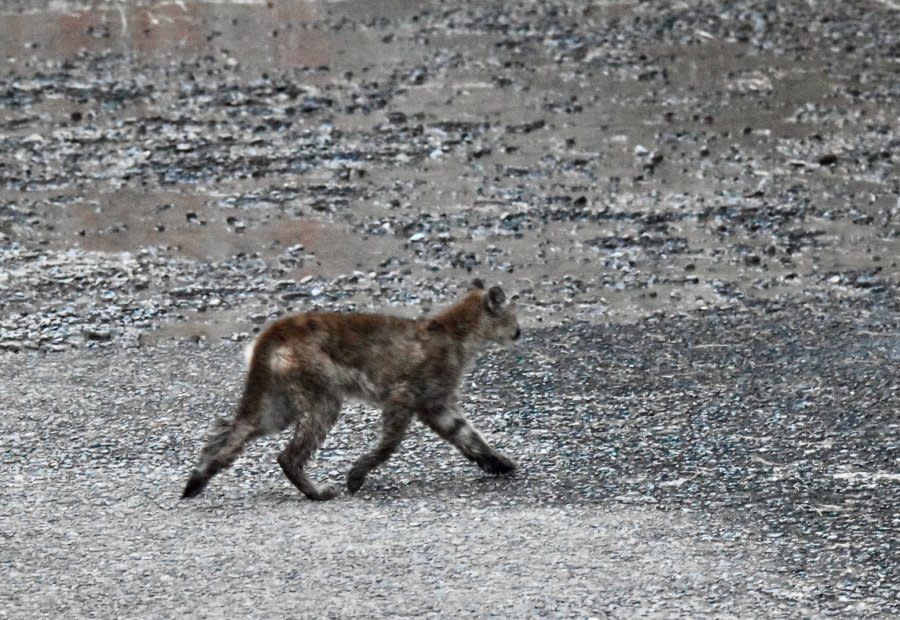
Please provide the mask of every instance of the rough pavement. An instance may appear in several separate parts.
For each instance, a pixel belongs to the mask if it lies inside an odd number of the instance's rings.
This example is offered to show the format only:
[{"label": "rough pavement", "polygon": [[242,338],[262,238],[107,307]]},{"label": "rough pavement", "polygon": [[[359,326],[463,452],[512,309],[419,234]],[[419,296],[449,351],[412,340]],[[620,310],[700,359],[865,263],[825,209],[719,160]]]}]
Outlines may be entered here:
[{"label": "rough pavement", "polygon": [[[229,410],[238,394],[239,345],[177,345],[25,357],[3,369],[3,399],[16,407],[4,421],[2,522],[8,578],[3,587],[12,615],[222,615],[324,614],[332,616],[386,614],[632,616],[647,613],[701,615],[883,615],[897,601],[897,362],[900,358],[897,324],[852,312],[817,316],[789,307],[771,314],[655,319],[613,329],[583,323],[533,331],[518,348],[486,355],[473,373],[465,407],[474,422],[521,465],[510,480],[488,478],[418,424],[396,457],[370,477],[360,494],[322,504],[305,501],[282,476],[274,460],[283,438],[260,442],[194,502],[176,499],[212,413]],[[337,482],[375,436],[375,412],[351,406],[316,460],[316,475]]]},{"label": "rough pavement", "polygon": [[[889,617],[899,615],[900,464],[897,399],[900,388],[898,84],[900,13],[890,2],[554,3],[349,2],[116,4],[2,3],[0,18],[0,396],[6,408],[0,422],[0,617],[310,616],[795,617]],[[521,468],[511,479],[488,478],[420,426],[355,497],[308,503],[283,478],[274,459],[285,437],[258,442],[194,502],[176,499],[211,421],[233,409],[241,382],[243,342],[274,315],[313,308],[387,311],[413,316],[451,301],[475,274],[520,295],[526,335],[514,348],[484,354],[467,381],[463,409]],[[375,437],[377,412],[350,405],[315,461],[315,475],[336,482]]]}]

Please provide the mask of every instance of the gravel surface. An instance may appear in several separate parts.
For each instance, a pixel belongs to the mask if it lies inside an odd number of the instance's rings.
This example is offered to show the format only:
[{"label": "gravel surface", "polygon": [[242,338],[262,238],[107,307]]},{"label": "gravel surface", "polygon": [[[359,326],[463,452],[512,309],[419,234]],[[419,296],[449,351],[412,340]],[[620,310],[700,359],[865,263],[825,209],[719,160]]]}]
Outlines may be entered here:
[{"label": "gravel surface", "polygon": [[[512,479],[488,478],[418,424],[396,457],[370,477],[360,494],[322,504],[305,501],[279,472],[274,459],[285,437],[259,442],[196,501],[177,500],[211,415],[231,408],[240,388],[240,344],[174,344],[80,354],[22,355],[2,370],[3,398],[17,405],[5,419],[2,447],[5,475],[0,516],[7,576],[0,590],[14,616],[73,615],[127,616],[309,613],[318,615],[437,614],[555,615],[730,614],[748,617],[822,614],[889,615],[898,600],[897,365],[900,355],[897,319],[855,308],[824,313],[789,307],[764,315],[718,313],[608,327],[583,323],[533,330],[519,347],[486,355],[474,370],[464,407],[476,424],[521,465]],[[375,436],[376,413],[350,406],[315,462],[316,476],[337,482]]]},{"label": "gravel surface", "polygon": [[[0,396],[3,400],[0,502],[0,617],[316,616],[791,617],[900,615],[900,463],[897,403],[900,386],[900,133],[900,12],[893,2],[504,2],[350,2],[0,3]],[[414,317],[453,301],[475,275],[519,295],[525,336],[513,349],[485,353],[469,378],[463,405],[472,421],[521,466],[511,479],[488,478],[420,426],[357,495],[322,504],[302,500],[273,460],[286,436],[258,442],[195,502],[176,499],[211,421],[233,409],[242,379],[241,343],[277,315],[316,308],[387,311]],[[377,412],[350,405],[315,462],[316,475],[336,482],[375,437]]]}]

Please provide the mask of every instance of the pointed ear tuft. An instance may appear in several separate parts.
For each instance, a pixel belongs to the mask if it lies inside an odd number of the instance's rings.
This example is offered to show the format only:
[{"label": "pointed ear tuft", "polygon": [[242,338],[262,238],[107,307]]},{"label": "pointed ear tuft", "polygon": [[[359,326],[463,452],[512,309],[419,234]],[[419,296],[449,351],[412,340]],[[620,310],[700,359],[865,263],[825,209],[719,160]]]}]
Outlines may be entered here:
[{"label": "pointed ear tuft", "polygon": [[484,298],[485,307],[490,314],[497,314],[501,310],[506,301],[506,296],[502,289],[498,286],[490,288]]},{"label": "pointed ear tuft", "polygon": [[482,291],[485,287],[485,282],[480,278],[476,278],[471,281],[470,290],[477,289]]}]

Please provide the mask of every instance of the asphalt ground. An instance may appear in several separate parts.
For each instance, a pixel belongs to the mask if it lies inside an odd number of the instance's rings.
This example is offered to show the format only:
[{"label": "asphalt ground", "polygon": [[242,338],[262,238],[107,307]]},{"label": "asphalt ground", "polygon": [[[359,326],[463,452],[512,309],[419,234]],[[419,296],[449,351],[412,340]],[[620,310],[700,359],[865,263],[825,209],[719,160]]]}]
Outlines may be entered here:
[{"label": "asphalt ground", "polygon": [[[898,609],[898,257],[900,253],[896,64],[900,15],[891,2],[745,2],[728,3],[266,3],[82,4],[4,2],[0,7],[0,366],[2,484],[0,488],[0,617],[361,617],[383,616],[620,617],[894,617]],[[511,349],[486,351],[466,380],[461,403],[470,420],[521,467],[512,478],[488,478],[420,425],[356,496],[309,503],[284,479],[274,459],[287,435],[258,442],[193,502],[177,498],[213,419],[233,411],[242,381],[242,348],[269,319],[314,308],[420,315],[452,302],[476,275],[519,296],[524,338]],[[350,404],[313,464],[316,477],[336,483],[376,437],[377,411]]]}]

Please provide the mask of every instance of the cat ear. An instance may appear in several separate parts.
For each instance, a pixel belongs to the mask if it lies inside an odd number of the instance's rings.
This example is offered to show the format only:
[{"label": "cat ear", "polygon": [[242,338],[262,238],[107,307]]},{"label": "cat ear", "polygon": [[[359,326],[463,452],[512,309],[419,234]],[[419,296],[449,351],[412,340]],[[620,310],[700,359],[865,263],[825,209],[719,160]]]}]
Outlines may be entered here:
[{"label": "cat ear", "polygon": [[497,314],[501,310],[506,302],[506,296],[503,290],[498,285],[490,288],[484,298],[485,307],[490,314]]}]

